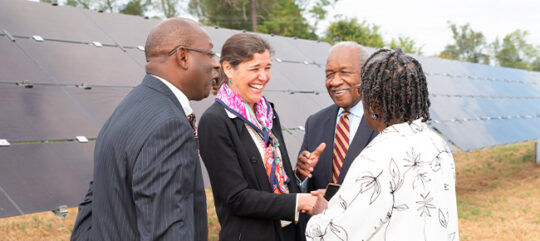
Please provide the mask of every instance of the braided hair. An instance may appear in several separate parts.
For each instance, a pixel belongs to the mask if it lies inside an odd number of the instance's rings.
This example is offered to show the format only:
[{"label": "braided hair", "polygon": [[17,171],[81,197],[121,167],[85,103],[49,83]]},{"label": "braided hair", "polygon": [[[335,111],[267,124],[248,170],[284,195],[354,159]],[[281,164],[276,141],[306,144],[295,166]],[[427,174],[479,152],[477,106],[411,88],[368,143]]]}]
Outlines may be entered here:
[{"label": "braided hair", "polygon": [[399,48],[394,51],[389,49],[381,49],[377,51],[368,58],[363,66],[361,75],[362,83],[361,92],[364,103],[380,117],[384,119],[385,126],[389,126],[392,119],[395,124],[406,122],[410,123],[417,119],[422,118],[422,122],[429,120],[429,109],[430,103],[427,86],[426,78],[419,62],[412,57],[405,54]]}]

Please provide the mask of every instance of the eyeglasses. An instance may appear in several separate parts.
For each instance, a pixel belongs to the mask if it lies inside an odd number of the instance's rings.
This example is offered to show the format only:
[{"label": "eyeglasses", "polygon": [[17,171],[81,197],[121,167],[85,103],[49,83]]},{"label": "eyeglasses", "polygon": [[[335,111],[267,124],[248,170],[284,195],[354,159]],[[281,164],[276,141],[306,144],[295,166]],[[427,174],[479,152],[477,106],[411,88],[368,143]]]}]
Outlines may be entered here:
[{"label": "eyeglasses", "polygon": [[349,78],[358,72],[350,71],[338,71],[336,72],[327,72],[326,75],[326,81],[328,81],[333,80],[337,73],[338,75],[344,78]]},{"label": "eyeglasses", "polygon": [[211,59],[212,58],[218,60],[219,60],[219,57],[218,57],[216,52],[202,49],[178,45],[173,50],[168,53],[168,56],[172,56],[173,55],[177,52],[179,48],[183,48],[189,50],[195,51],[209,55]]}]

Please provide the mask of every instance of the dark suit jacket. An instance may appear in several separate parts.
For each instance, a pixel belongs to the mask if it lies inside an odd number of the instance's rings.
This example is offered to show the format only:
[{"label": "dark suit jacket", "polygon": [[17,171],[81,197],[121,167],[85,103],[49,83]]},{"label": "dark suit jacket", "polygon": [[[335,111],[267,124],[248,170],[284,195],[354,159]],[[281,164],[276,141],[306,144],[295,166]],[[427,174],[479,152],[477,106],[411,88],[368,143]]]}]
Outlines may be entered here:
[{"label": "dark suit jacket", "polygon": [[126,240],[207,240],[207,225],[206,200],[197,149],[193,131],[179,102],[170,89],[159,80],[154,77],[147,75],[141,84],[132,90],[119,105],[102,128],[97,138],[94,155],[94,182],[79,209],[79,213],[72,235],[72,240],[109,240],[113,241]]},{"label": "dark suit jacket", "polygon": [[[216,210],[221,225],[220,240],[276,241],[280,240],[285,241],[279,219],[294,221],[296,200],[296,194],[299,190],[291,166],[283,138],[279,119],[274,111],[274,116],[272,133],[279,139],[281,155],[286,173],[291,180],[288,186],[291,194],[273,194],[268,179],[261,156],[243,121],[238,118],[230,119],[220,103],[216,102],[205,111],[200,120],[199,130],[200,148],[201,157],[208,171],[213,191]],[[301,228],[294,226],[297,240],[305,240],[304,233],[300,233]]]},{"label": "dark suit jacket", "polygon": [[[325,188],[328,183],[332,182],[332,177],[333,151],[335,131],[336,124],[339,107],[334,104],[310,116],[307,120],[305,126],[305,133],[300,151],[300,153],[305,150],[311,152],[315,150],[321,142],[326,143],[326,147],[313,171],[312,176],[308,181],[308,191]],[[377,134],[377,133],[368,126],[364,116],[362,119],[360,125],[349,147],[337,182],[341,185],[349,168],[353,161],[358,155]]]}]

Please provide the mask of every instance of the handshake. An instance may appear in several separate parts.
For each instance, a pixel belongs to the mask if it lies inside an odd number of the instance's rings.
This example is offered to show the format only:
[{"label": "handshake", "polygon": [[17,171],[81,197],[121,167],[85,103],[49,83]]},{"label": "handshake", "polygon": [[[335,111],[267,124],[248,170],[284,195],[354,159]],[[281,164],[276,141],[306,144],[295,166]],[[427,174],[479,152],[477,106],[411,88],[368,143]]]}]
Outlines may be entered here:
[{"label": "handshake", "polygon": [[307,213],[312,216],[318,214],[327,209],[328,202],[324,197],[324,195],[326,191],[326,189],[318,189],[320,190],[312,191],[310,194],[306,193],[298,194],[298,210],[304,213],[308,212]]},{"label": "handshake", "polygon": [[[313,191],[309,194],[299,194],[298,199],[298,211],[306,212],[310,215],[315,215],[320,213],[326,209],[328,204],[327,200],[323,197],[327,189],[318,189],[320,190]],[[313,172],[314,168],[318,161],[320,155],[324,150],[326,146],[326,143],[321,143],[313,152],[303,151],[299,156],[297,161],[296,170],[296,174],[302,181],[307,177],[312,177],[311,173]]]}]

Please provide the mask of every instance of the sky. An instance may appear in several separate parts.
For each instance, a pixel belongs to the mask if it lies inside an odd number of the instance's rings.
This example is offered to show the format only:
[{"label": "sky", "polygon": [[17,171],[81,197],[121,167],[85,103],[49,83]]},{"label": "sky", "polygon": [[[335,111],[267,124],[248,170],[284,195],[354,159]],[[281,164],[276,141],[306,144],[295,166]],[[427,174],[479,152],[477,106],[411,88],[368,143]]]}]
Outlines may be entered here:
[{"label": "sky", "polygon": [[378,25],[384,41],[389,43],[392,38],[403,36],[409,36],[422,46],[423,54],[429,56],[437,54],[443,50],[446,45],[452,43],[452,34],[447,21],[460,25],[469,23],[471,28],[475,31],[483,33],[488,43],[493,42],[497,36],[501,39],[506,35],[517,29],[529,31],[527,42],[540,47],[540,0],[455,0],[449,1],[431,0],[339,0],[329,11],[326,21],[319,23],[318,33],[323,33],[328,26],[330,21],[334,21],[337,14],[349,18],[356,17],[360,21],[365,20],[369,23]]}]

